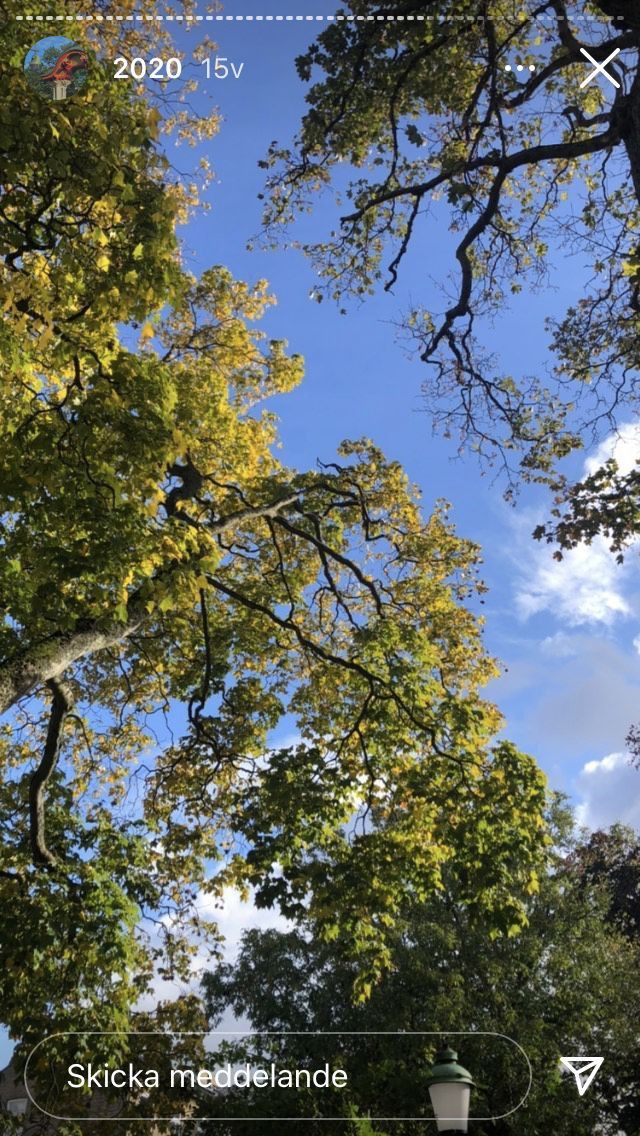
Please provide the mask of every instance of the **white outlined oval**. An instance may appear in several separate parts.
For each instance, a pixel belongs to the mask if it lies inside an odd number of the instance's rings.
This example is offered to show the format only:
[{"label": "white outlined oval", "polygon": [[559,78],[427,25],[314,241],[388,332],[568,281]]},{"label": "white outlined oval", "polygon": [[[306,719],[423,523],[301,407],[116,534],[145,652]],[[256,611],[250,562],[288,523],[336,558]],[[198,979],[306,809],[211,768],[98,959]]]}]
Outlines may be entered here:
[{"label": "white outlined oval", "polygon": [[[30,1101],[37,1110],[51,1119],[59,1121],[71,1121],[77,1124],[112,1122],[116,1119],[130,1123],[179,1120],[185,1123],[195,1123],[208,1117],[191,1118],[182,1116],[119,1117],[68,1117],[51,1113],[38,1104],[31,1092],[28,1081],[28,1071],[31,1060],[39,1049],[55,1038],[110,1036],[119,1037],[200,1037],[205,1038],[313,1036],[318,1037],[381,1037],[468,1038],[493,1037],[511,1044],[524,1058],[528,1074],[527,1087],[520,1101],[509,1111],[495,1116],[469,1116],[469,1122],[494,1122],[511,1116],[523,1106],[529,1096],[533,1082],[533,1072],[530,1059],[524,1048],[516,1041],[507,1035],[493,1031],[297,1031],[217,1030],[204,1032],[198,1031],[63,1031],[49,1035],[36,1044],[30,1052],[25,1063],[24,1074],[25,1090]],[[299,1122],[305,1118],[300,1116],[248,1117],[225,1117],[225,1122],[239,1121],[245,1123],[249,1120],[257,1122]],[[370,1120],[376,1122],[418,1122],[435,1125],[435,1117],[390,1116],[370,1116]],[[321,1117],[313,1116],[313,1122],[335,1122],[344,1118],[333,1116]]]}]

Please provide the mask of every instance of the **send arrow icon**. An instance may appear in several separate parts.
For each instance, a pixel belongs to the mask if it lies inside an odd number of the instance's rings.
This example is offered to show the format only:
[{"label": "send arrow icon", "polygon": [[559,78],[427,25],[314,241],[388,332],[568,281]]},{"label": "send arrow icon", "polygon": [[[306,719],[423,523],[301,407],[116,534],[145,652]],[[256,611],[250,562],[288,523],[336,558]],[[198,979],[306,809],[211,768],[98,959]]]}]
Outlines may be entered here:
[{"label": "send arrow icon", "polygon": [[561,1057],[559,1062],[574,1076],[580,1097],[583,1096],[592,1083],[600,1068],[604,1060],[604,1057]]}]

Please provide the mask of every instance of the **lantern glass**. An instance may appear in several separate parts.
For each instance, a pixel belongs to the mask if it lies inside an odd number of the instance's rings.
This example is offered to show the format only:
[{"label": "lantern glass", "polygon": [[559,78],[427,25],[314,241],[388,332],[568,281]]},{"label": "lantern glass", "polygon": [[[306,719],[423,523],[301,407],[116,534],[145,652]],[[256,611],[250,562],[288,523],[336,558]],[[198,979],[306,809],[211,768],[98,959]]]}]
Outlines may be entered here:
[{"label": "lantern glass", "polygon": [[436,1119],[438,1132],[456,1132],[467,1133],[470,1102],[470,1084],[451,1082],[432,1084],[429,1089],[432,1104]]}]

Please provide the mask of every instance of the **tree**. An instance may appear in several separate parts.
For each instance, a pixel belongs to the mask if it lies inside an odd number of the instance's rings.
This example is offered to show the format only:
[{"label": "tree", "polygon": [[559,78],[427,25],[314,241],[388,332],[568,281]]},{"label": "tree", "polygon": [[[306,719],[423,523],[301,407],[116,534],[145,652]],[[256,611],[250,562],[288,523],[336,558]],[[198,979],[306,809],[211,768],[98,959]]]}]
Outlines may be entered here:
[{"label": "tree", "polygon": [[[189,977],[196,930],[216,948],[215,929],[200,919],[197,893],[236,884],[290,913],[308,910],[329,936],[339,924],[350,931],[360,995],[384,971],[403,889],[425,897],[440,887],[443,870],[454,872],[470,906],[488,910],[495,933],[516,932],[546,844],[544,778],[533,760],[495,737],[501,715],[480,693],[497,668],[482,646],[481,622],[467,606],[481,589],[478,549],[455,534],[440,503],[426,521],[403,471],[366,440],[344,443],[337,459],[302,473],[284,467],[275,455],[276,423],[265,402],[300,381],[302,361],[254,327],[269,300],[264,282],[250,288],[216,265],[196,279],[182,267],[176,228],[187,220],[195,194],[177,178],[159,142],[162,125],[181,134],[192,128],[181,112],[119,82],[99,63],[83,98],[43,108],[20,69],[30,26],[6,22],[0,126],[4,184],[0,210],[3,447],[0,456],[0,592],[0,708],[9,714],[1,736],[0,988],[3,1018],[25,1047],[55,1030],[127,1029],[132,1005],[157,974]],[[284,720],[295,722],[300,741],[273,751],[269,733]],[[210,134],[216,117],[193,127]],[[108,44],[123,31],[107,26]]]},{"label": "tree", "polygon": [[[434,1031],[445,1037],[452,1031],[473,1031],[458,1042],[462,1057],[478,1081],[472,1112],[475,1116],[503,1113],[510,1094],[516,1104],[528,1079],[520,1055],[510,1046],[481,1037],[483,1029],[507,1035],[525,1047],[533,1067],[533,1082],[527,1101],[512,1117],[486,1125],[474,1121],[473,1132],[538,1136],[542,1131],[567,1136],[590,1136],[594,1131],[632,1136],[640,1131],[637,1109],[638,1087],[637,1033],[634,1022],[639,1007],[638,946],[608,920],[609,905],[617,901],[604,882],[609,870],[587,879],[580,865],[593,862],[592,850],[637,843],[637,835],[619,830],[595,833],[586,841],[575,841],[571,834],[572,818],[564,806],[555,805],[551,822],[556,842],[538,892],[528,902],[529,924],[511,940],[492,941],[489,926],[470,917],[454,886],[423,904],[407,895],[392,949],[393,967],[365,1005],[353,1006],[348,996],[352,965],[342,935],[326,944],[315,935],[312,921],[302,920],[291,932],[246,931],[237,961],[205,976],[205,997],[213,1028],[228,1009],[249,1020],[255,1031]],[[390,1116],[402,1105],[404,1115],[421,1115],[427,1098],[418,1061],[403,1079],[403,1038],[395,1038],[397,1052],[371,1037],[369,1059],[362,1060],[363,1040],[324,1038],[320,1047],[331,1056],[333,1045],[350,1072],[349,1093],[343,1107],[364,1114]],[[560,1078],[559,1055],[582,1052],[605,1055],[603,1070],[578,1107],[574,1080]],[[281,1064],[303,1062],[311,1043],[309,1037],[292,1036],[278,1043]],[[414,1131],[408,1123],[399,1130]]]},{"label": "tree", "polygon": [[[517,6],[507,2],[425,2],[355,0],[352,16],[337,18],[297,62],[300,79],[310,83],[307,113],[291,150],[274,143],[267,158],[268,182],[265,225],[275,238],[336,179],[340,220],[330,237],[303,245],[322,277],[316,297],[366,295],[380,284],[392,291],[408,253],[424,256],[436,227],[448,225],[455,244],[455,285],[442,314],[413,310],[404,322],[429,370],[422,390],[434,423],[504,469],[510,494],[520,478],[548,482],[556,489],[561,524],[538,531],[565,547],[601,531],[612,536],[616,548],[637,531],[638,481],[636,472],[618,481],[612,464],[573,488],[557,468],[559,460],[615,426],[621,413],[636,407],[638,365],[640,149],[640,27],[635,4],[553,0]],[[504,373],[495,345],[495,321],[506,315],[512,294],[544,286],[557,244],[588,264],[589,284],[563,318],[547,321],[555,364],[547,376]],[[608,67],[619,87],[593,82],[581,91],[585,48],[599,62],[619,53]],[[518,75],[516,61],[533,68]]]},{"label": "tree", "polygon": [[614,825],[610,830],[594,832],[573,851],[571,868],[584,882],[587,887],[598,884],[606,889],[609,899],[608,918],[613,925],[626,934],[631,941],[640,942],[640,841],[636,832],[622,825]]}]

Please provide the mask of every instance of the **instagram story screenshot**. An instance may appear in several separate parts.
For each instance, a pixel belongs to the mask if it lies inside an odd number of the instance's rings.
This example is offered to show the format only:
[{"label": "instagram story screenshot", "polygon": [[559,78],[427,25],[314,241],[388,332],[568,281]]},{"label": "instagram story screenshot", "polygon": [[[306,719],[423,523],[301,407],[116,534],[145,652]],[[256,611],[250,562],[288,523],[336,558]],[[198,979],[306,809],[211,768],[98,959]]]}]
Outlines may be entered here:
[{"label": "instagram story screenshot", "polygon": [[218,0],[0,0],[0,1136],[640,1136],[640,3],[636,0]]}]

